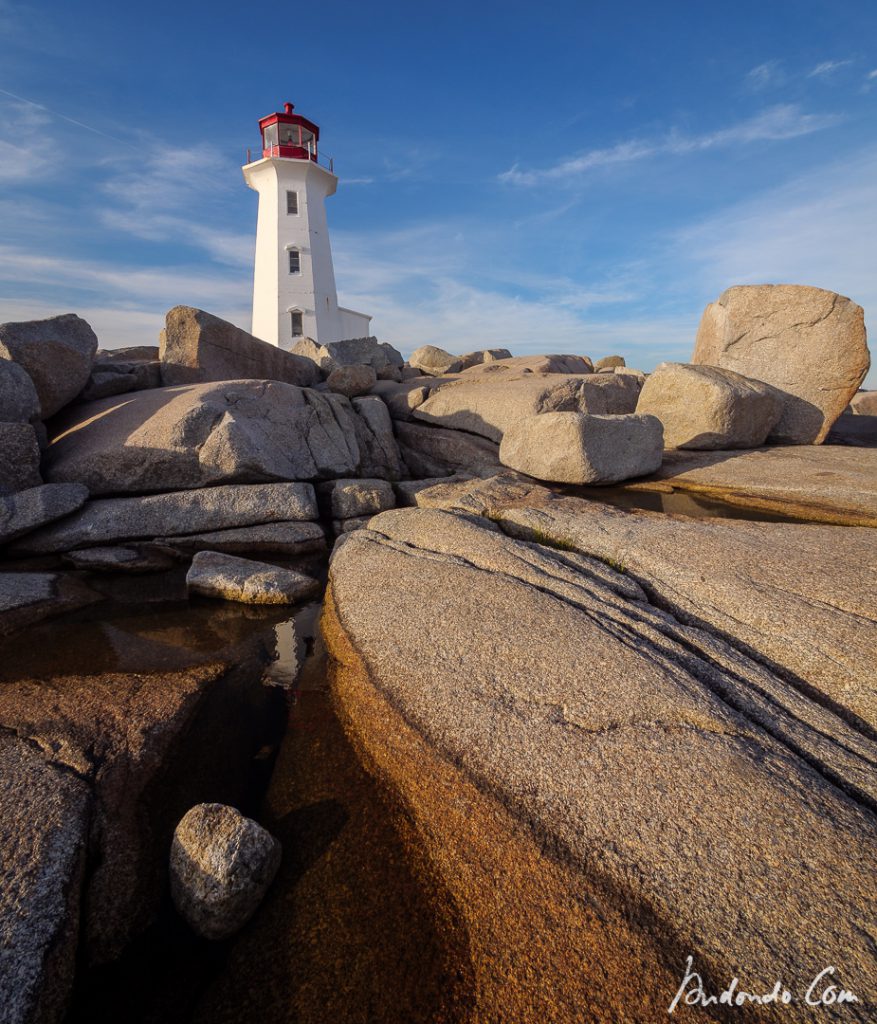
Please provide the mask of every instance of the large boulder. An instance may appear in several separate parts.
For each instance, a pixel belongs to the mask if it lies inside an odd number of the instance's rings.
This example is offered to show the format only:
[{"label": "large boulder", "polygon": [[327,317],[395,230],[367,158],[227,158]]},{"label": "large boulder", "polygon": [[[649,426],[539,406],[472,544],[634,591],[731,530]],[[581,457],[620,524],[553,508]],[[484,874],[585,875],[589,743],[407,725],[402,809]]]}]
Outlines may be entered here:
[{"label": "large boulder", "polygon": [[336,369],[342,366],[363,364],[372,366],[378,379],[400,380],[404,359],[396,349],[387,343],[379,343],[375,337],[358,338],[318,345],[310,338],[305,338],[293,345],[292,352],[309,359],[318,366],[323,376],[327,377]]},{"label": "large boulder", "polygon": [[0,422],[35,423],[40,419],[41,409],[38,395],[29,374],[15,362],[9,359],[0,359]]},{"label": "large boulder", "polygon": [[83,508],[62,520],[30,533],[13,543],[11,551],[26,554],[53,553],[129,540],[145,540],[281,522],[315,520],[319,515],[313,486],[306,483],[275,483],[259,485],[229,485],[143,496],[100,499],[88,502]]},{"label": "large boulder", "polygon": [[490,476],[502,470],[497,443],[488,439],[466,431],[432,426],[411,421],[394,423],[401,454],[411,476],[418,478],[441,477],[461,472],[478,476]]},{"label": "large boulder", "polygon": [[410,366],[421,371],[424,375],[439,376],[449,373],[458,373],[463,367],[460,358],[438,347],[431,345],[424,345],[415,350],[409,358],[408,362]]},{"label": "large boulder", "polygon": [[7,543],[55,520],[60,519],[76,511],[84,505],[89,495],[88,489],[79,483],[64,484],[47,484],[34,487],[6,496],[0,496],[0,544]]},{"label": "large boulder", "polygon": [[774,386],[784,394],[783,416],[772,430],[769,440],[787,444],[821,443],[862,383],[870,365],[863,309],[846,297],[819,288],[790,285],[733,286],[706,308],[699,327],[692,362],[722,367]]},{"label": "large boulder", "polygon": [[388,407],[380,397],[370,395],[352,398],[352,407],[355,436],[359,452],[359,474],[364,477],[378,477],[389,480],[398,479],[403,473],[403,466]]},{"label": "large boulder", "polygon": [[27,423],[12,423],[0,422],[0,494],[7,494],[38,486],[43,482],[40,473],[40,450],[37,435],[33,426]]},{"label": "large boulder", "polygon": [[83,482],[93,494],[160,491],[201,487],[213,483],[319,479],[355,475],[360,459],[354,418],[345,399],[275,381],[243,380],[141,391],[123,400],[107,399],[70,410],[49,447],[45,473],[50,482]]},{"label": "large boulder", "polygon": [[[566,411],[607,415],[634,413],[640,389],[639,382],[629,376],[596,375],[527,374],[508,380],[503,378],[467,379],[467,371],[459,381],[439,388],[411,413],[415,420],[477,434],[496,442],[500,441],[504,432],[525,417],[547,412]],[[498,361],[486,366],[502,366]]]},{"label": "large boulder", "polygon": [[663,442],[662,424],[655,416],[636,414],[612,416],[589,415],[573,412],[551,412],[522,419],[507,429],[500,444],[499,457],[503,465],[541,480],[577,484],[610,484],[651,473],[661,465]]},{"label": "large boulder", "polygon": [[502,348],[494,348],[488,349],[478,350],[466,353],[459,357],[460,369],[465,370],[477,365],[493,362],[499,360],[507,360],[512,358],[512,354],[508,349]]},{"label": "large boulder", "polygon": [[185,306],[176,306],[167,313],[166,326],[160,337],[160,353],[162,381],[166,385],[174,385],[246,379],[278,381],[299,386],[310,386],[320,379],[311,361],[256,338],[245,331],[205,311]]},{"label": "large boulder", "polygon": [[299,572],[274,565],[214,551],[204,550],[195,554],[185,581],[190,592],[209,597],[249,604],[293,604],[317,594],[320,588],[318,581]]},{"label": "large boulder", "polygon": [[75,398],[87,384],[97,348],[97,337],[86,321],[74,314],[66,314],[42,320],[0,324],[0,358],[13,360],[26,371],[35,386],[44,419],[52,416]]},{"label": "large boulder", "polygon": [[372,365],[360,364],[355,364],[348,366],[339,366],[328,375],[327,384],[330,391],[351,398],[362,395],[367,394],[375,384],[377,379],[376,373]]},{"label": "large boulder", "polygon": [[645,381],[637,405],[637,412],[656,416],[664,426],[664,444],[669,448],[710,449],[754,448],[763,444],[783,412],[783,396],[769,385],[745,377],[735,372],[711,366],[665,362],[659,365]]},{"label": "large boulder", "polygon": [[258,908],[280,865],[281,847],[277,840],[255,821],[244,816],[235,808],[219,804],[200,804],[188,811],[175,830],[170,853],[171,894],[176,908],[197,934],[210,939],[222,939],[239,930]]},{"label": "large boulder", "polygon": [[127,360],[116,359],[110,360],[103,360],[99,358],[95,362],[91,375],[81,397],[87,401],[93,401],[110,396],[162,386],[161,364],[157,359],[150,361],[137,359]]},{"label": "large boulder", "polygon": [[[827,1020],[869,1023],[877,995],[873,958],[875,825],[872,729],[845,702],[821,697],[799,660],[752,657],[748,638],[737,639],[732,603],[716,630],[703,622],[712,591],[710,570],[685,574],[685,556],[701,542],[680,522],[660,592],[605,563],[609,544],[616,567],[625,566],[626,516],[618,512],[593,549],[560,531],[543,544],[513,540],[483,518],[418,509],[387,512],[340,542],[333,556],[323,630],[330,656],[332,695],[352,742],[389,801],[412,862],[429,865],[430,894],[449,974],[465,979],[458,999],[472,1018],[527,1023],[582,1020],[604,1023],[664,1020],[690,956],[708,991],[718,994],[737,976],[741,990],[767,993],[777,978],[801,1003],[789,1018],[804,1021],[803,995],[819,973],[834,964],[834,981],[857,994],[857,1003],[819,1008]],[[839,536],[841,558],[824,557],[840,607],[808,598],[796,574],[783,571],[785,550],[819,552],[825,540],[788,526],[774,548],[771,524],[742,524],[745,534],[761,535],[760,555],[749,562],[760,592],[751,595],[754,629],[783,634],[788,610],[838,618],[834,637],[855,637],[861,608],[873,609],[869,538]],[[736,556],[733,524],[710,524],[718,538],[715,566]],[[752,1021],[768,1021],[776,1007],[753,1007]],[[851,575],[846,555],[857,550],[860,567]],[[859,656],[857,687],[872,662]],[[783,611],[765,614],[765,592]]]},{"label": "large boulder", "polygon": [[610,355],[598,359],[594,364],[594,372],[609,371],[613,372],[617,368],[626,366],[625,358],[619,355]]}]

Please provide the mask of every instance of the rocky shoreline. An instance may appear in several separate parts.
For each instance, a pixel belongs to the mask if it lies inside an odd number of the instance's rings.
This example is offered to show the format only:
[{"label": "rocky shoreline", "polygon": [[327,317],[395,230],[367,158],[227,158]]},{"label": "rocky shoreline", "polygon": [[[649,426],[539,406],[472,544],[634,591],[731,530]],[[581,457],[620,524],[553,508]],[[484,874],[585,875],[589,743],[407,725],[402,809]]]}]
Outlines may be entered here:
[{"label": "rocky shoreline", "polygon": [[[0,865],[0,1022],[55,1024],[96,970],[111,969],[168,908],[170,843],[181,818],[196,805],[246,804],[283,843],[278,877],[253,921],[243,912],[225,949],[237,988],[256,982],[259,944],[303,943],[313,970],[342,978],[346,970],[321,950],[334,940],[392,987],[393,975],[365,945],[381,933],[380,918],[326,887],[379,877],[388,921],[410,937],[397,955],[400,999],[371,996],[364,966],[336,985],[331,1019],[356,1021],[375,998],[373,1020],[654,1021],[665,1014],[691,954],[712,992],[731,976],[800,993],[830,963],[859,1001],[821,1006],[823,1020],[873,1020],[873,866],[877,843],[877,612],[873,601],[877,518],[877,413],[861,385],[869,364],[861,307],[834,293],[791,285],[731,288],[705,312],[691,362],[639,373],[618,356],[512,356],[502,348],[456,355],[428,345],[408,358],[371,338],[281,351],[198,309],[171,309],[158,349],[106,350],[79,316],[0,326],[0,760]],[[303,742],[288,730],[261,812],[250,783],[255,762],[272,764],[286,716],[269,665],[284,656],[286,701],[304,679],[332,705],[349,754],[320,753],[325,769],[299,767]],[[332,791],[343,813],[314,862],[318,877],[287,869],[302,830],[288,829],[275,808],[296,805],[299,771],[313,794]],[[583,499],[603,486],[634,502],[670,493],[703,497],[747,511],[753,521],[659,514]],[[258,1019],[323,1020],[291,964],[273,977]],[[316,651],[285,653],[271,629],[321,592],[328,582]],[[179,1020],[246,1019],[258,1001],[214,978]],[[752,1003],[738,1008],[678,1006],[680,1019],[770,1020],[776,1008]],[[388,894],[393,878],[358,861],[391,848],[412,916]],[[380,794],[373,836],[360,798],[333,787],[332,772]],[[186,833],[195,862],[208,864],[209,829]],[[207,919],[189,894],[175,890],[189,920]],[[810,1020],[803,997],[788,1006],[786,1020]],[[65,665],[79,631],[91,647]],[[422,955],[429,999],[414,994]],[[285,917],[320,934],[297,935]],[[345,814],[358,841],[343,838]]]}]

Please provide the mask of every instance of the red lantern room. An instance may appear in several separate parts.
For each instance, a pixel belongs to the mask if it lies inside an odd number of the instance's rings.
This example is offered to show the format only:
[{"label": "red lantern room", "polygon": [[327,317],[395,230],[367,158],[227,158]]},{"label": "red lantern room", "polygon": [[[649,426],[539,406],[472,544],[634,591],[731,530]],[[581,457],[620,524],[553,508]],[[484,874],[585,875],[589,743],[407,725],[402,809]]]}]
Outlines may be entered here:
[{"label": "red lantern room", "polygon": [[259,120],[263,146],[263,158],[273,157],[317,161],[318,153],[319,127],[308,119],[294,113],[294,104],[287,102],[284,106],[284,112],[271,114]]}]

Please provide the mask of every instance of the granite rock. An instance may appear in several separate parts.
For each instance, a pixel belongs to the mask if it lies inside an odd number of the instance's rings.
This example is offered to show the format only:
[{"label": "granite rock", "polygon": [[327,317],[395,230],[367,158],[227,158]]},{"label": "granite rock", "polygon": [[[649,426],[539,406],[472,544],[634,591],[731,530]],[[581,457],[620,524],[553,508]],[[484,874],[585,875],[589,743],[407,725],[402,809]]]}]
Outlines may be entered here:
[{"label": "granite rock", "polygon": [[40,450],[36,431],[33,426],[27,423],[14,423],[0,422],[0,495],[7,494],[39,486],[43,482],[40,473]]},{"label": "granite rock", "polygon": [[75,512],[85,504],[89,495],[87,488],[80,484],[44,484],[6,496],[0,496],[0,544],[8,543],[46,524]]},{"label": "granite rock", "polygon": [[367,394],[376,383],[377,377],[374,369],[371,365],[359,364],[345,366],[339,366],[330,373],[327,379],[328,387],[330,391],[352,398]]},{"label": "granite rock", "polygon": [[189,592],[209,597],[249,604],[293,604],[318,593],[320,588],[318,581],[301,573],[269,564],[213,551],[203,550],[195,554],[186,579]]},{"label": "granite rock", "polygon": [[863,381],[870,363],[862,308],[847,298],[819,288],[790,285],[732,286],[705,310],[699,327],[692,362],[722,367],[771,385],[783,392],[784,411],[768,440],[791,444],[821,443]]}]

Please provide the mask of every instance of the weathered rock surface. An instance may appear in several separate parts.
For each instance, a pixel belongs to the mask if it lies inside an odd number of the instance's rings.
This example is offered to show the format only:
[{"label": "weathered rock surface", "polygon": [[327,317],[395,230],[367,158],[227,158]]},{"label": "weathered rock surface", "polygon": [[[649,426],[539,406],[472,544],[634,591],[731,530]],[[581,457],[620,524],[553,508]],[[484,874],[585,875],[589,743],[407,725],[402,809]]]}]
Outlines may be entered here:
[{"label": "weathered rock surface", "polygon": [[457,373],[463,368],[460,358],[438,347],[431,345],[424,345],[414,351],[409,358],[408,363],[413,367],[430,376],[439,376],[449,373]]},{"label": "weathered rock surface", "polygon": [[459,430],[447,429],[414,422],[397,422],[395,426],[400,451],[411,475],[418,478],[434,477],[462,472],[477,476],[491,475],[502,470],[497,443],[486,438]]},{"label": "weathered rock surface", "polygon": [[359,474],[364,477],[378,477],[390,480],[398,479],[403,473],[403,466],[388,407],[379,396],[354,397],[352,401],[352,420],[354,427],[356,443],[359,451]]},{"label": "weathered rock surface", "polygon": [[40,473],[40,451],[36,432],[31,424],[0,422],[0,494],[7,494],[38,486],[43,482]]},{"label": "weathered rock surface", "polygon": [[292,352],[309,359],[319,367],[325,378],[340,366],[359,365],[371,365],[375,371],[378,379],[400,380],[404,359],[396,349],[387,343],[380,343],[373,337],[350,339],[319,346],[309,338],[303,339],[293,347]]},{"label": "weathered rock surface", "polygon": [[381,398],[387,406],[393,420],[410,420],[412,411],[424,402],[432,392],[459,379],[455,377],[438,377],[420,376],[403,382],[379,381],[372,389],[370,394]]},{"label": "weathered rock surface", "polygon": [[87,488],[80,484],[46,484],[27,489],[8,496],[0,496],[0,544],[5,544],[42,526],[76,511],[84,505],[89,495]]},{"label": "weathered rock surface", "polygon": [[197,384],[214,381],[269,380],[306,387],[316,383],[319,378],[312,361],[256,338],[245,331],[205,311],[185,306],[176,306],[167,313],[165,330],[161,334],[160,354],[162,380],[165,385]]},{"label": "weathered rock surface", "polygon": [[[526,417],[548,412],[576,412],[606,415],[631,413],[635,410],[640,388],[639,383],[632,378],[612,375],[586,375],[534,374],[519,379],[495,381],[464,379],[436,390],[412,412],[413,419],[480,435],[499,443],[505,430]],[[495,367],[503,363],[492,363],[487,365]]]},{"label": "weathered rock surface", "polygon": [[92,494],[144,492],[202,487],[213,483],[319,479],[355,474],[360,460],[355,424],[340,398],[274,381],[243,380],[142,391],[122,399],[106,399],[71,410],[59,427],[48,451],[46,475],[51,482],[85,482]]},{"label": "weathered rock surface", "polygon": [[798,519],[850,525],[877,526],[877,448],[801,447],[765,448],[747,452],[700,452],[674,451],[665,453],[661,467],[650,480],[635,481],[625,485],[627,489],[665,491],[669,488],[717,499],[744,507],[777,513]]},{"label": "weathered rock surface", "polygon": [[325,536],[323,528],[317,522],[272,522],[258,525],[219,530],[183,536],[157,538],[156,545],[182,552],[215,551],[230,554],[243,554],[258,552],[287,555],[292,556],[325,550]]},{"label": "weathered rock surface", "polygon": [[82,547],[103,546],[116,541],[153,538],[281,522],[317,519],[318,511],[313,486],[305,483],[277,483],[260,485],[230,485],[194,490],[136,497],[101,499],[88,502],[82,509],[62,521],[32,532],[14,543],[11,549],[20,553],[38,554],[66,551]]},{"label": "weathered rock surface", "polygon": [[858,391],[851,399],[849,404],[853,413],[857,415],[864,415],[877,416],[877,391]]},{"label": "weathered rock surface", "polygon": [[98,348],[95,359],[95,365],[100,364],[104,367],[108,364],[121,363],[127,364],[134,363],[154,363],[160,360],[160,346],[132,346],[109,349]]},{"label": "weathered rock surface", "polygon": [[656,416],[664,426],[664,443],[667,448],[683,448],[703,450],[716,449],[755,448],[761,446],[783,413],[783,396],[769,385],[714,366],[666,362],[659,365],[648,377],[639,396],[636,412]]},{"label": "weathered rock surface", "polygon": [[373,515],[394,507],[396,503],[393,485],[382,479],[341,479],[320,485],[321,496],[326,503],[326,510],[331,518],[340,520],[367,515]]},{"label": "weathered rock surface", "polygon": [[[538,508],[493,508],[491,512],[504,530],[599,558],[642,584],[679,618],[694,626],[707,626],[753,652],[766,663],[780,666],[840,709],[877,728],[877,671],[872,654],[877,647],[877,609],[872,598],[874,529],[725,520],[701,520],[647,513],[628,513],[596,503],[566,498],[546,501]],[[772,690],[770,698],[793,708],[799,699],[792,689],[782,697]],[[765,702],[762,711],[764,727],[770,727],[769,703]]]},{"label": "weathered rock surface", "polygon": [[61,1020],[73,980],[80,914],[80,892],[91,811],[91,795],[85,783],[72,772],[50,763],[29,739],[0,730],[0,869],[0,1019],[6,1024],[48,1024]]},{"label": "weathered rock surface", "polygon": [[374,368],[370,365],[355,364],[348,366],[339,366],[328,375],[327,382],[330,391],[351,398],[367,394],[376,383],[377,378]]},{"label": "weathered rock surface", "polygon": [[[876,993],[870,934],[874,917],[873,861],[877,850],[873,733],[715,632],[693,625],[663,602],[655,607],[636,580],[585,554],[511,540],[482,519],[419,509],[386,512],[336,546],[323,629],[332,662],[334,694],[347,730],[380,783],[398,796],[398,820],[418,863],[427,862],[438,891],[436,904],[450,950],[459,939],[473,1016],[526,1022],[580,1020],[585,999],[589,1020],[653,1022],[666,1014],[690,954],[717,994],[731,978],[781,980],[799,999],[828,963],[861,1002],[822,1009],[826,1020],[870,1021]],[[834,577],[842,588],[847,564],[835,563]],[[772,1020],[770,1007],[751,1013],[753,1021]],[[838,611],[852,631],[859,615]],[[386,622],[394,622],[393,644],[386,644]]]},{"label": "weathered rock surface", "polygon": [[506,429],[499,450],[500,461],[506,466],[541,480],[578,484],[609,484],[654,472],[661,464],[663,445],[662,423],[655,416],[638,414],[615,416],[586,415],[574,412],[550,412],[521,419]]},{"label": "weathered rock surface", "polygon": [[64,573],[38,572],[0,572],[0,636],[4,636],[40,621],[87,605],[101,598],[79,581]]},{"label": "weathered rock surface", "polygon": [[336,537],[364,528],[369,524],[373,516],[369,515],[364,515],[350,518],[333,520],[332,525],[333,531]]},{"label": "weathered rock surface", "polygon": [[775,442],[791,444],[821,443],[863,381],[870,363],[862,308],[847,298],[819,288],[789,285],[733,286],[707,307],[699,327],[692,362],[722,367],[769,384],[784,392],[784,414],[769,437]]},{"label": "weathered rock surface", "polygon": [[589,374],[594,372],[594,365],[588,357],[564,354],[539,355],[499,358],[492,360],[484,360],[465,370],[467,379],[487,375],[494,378],[498,375],[514,377],[529,373],[548,374]]},{"label": "weathered rock surface", "polygon": [[0,362],[0,422],[33,423],[40,419],[41,411],[39,399],[32,380],[26,371],[14,361],[4,358]]},{"label": "weathered rock surface", "polygon": [[0,324],[0,358],[13,360],[25,370],[32,380],[39,398],[43,419],[52,416],[77,396],[87,384],[97,348],[97,337],[85,320],[73,314],[65,314],[42,320]]},{"label": "weathered rock surface", "polygon": [[210,597],[250,604],[292,604],[318,593],[320,588],[318,581],[301,573],[269,564],[222,553],[204,550],[195,554],[186,579],[188,591]]},{"label": "weathered rock surface", "polygon": [[197,933],[209,939],[222,939],[239,930],[258,908],[280,865],[281,849],[276,839],[260,825],[231,807],[219,804],[200,804],[188,811],[175,830],[170,853],[171,894],[177,910]]}]

